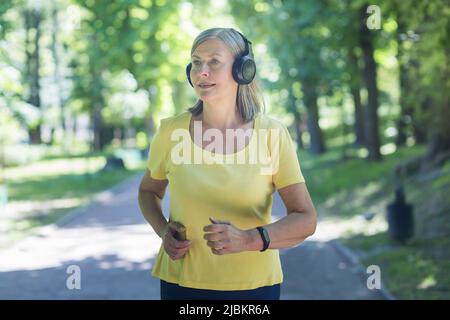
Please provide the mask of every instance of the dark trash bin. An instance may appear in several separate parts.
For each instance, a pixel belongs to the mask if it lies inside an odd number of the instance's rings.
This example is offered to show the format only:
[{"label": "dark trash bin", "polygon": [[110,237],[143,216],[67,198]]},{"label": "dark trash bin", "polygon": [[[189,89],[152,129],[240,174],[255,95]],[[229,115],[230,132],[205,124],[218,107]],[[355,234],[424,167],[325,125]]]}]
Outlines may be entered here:
[{"label": "dark trash bin", "polygon": [[413,236],[414,226],[413,210],[413,206],[405,202],[405,197],[403,187],[399,185],[395,192],[395,201],[387,205],[387,212],[388,232],[390,237],[395,241],[402,243],[404,243]]}]

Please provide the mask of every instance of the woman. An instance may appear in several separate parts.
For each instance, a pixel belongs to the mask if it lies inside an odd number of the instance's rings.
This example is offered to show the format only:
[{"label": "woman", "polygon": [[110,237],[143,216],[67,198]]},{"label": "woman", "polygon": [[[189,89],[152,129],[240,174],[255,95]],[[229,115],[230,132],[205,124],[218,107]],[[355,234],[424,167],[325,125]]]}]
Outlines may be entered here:
[{"label": "woman", "polygon": [[[316,213],[301,172],[293,143],[285,126],[272,118],[261,114],[261,95],[254,78],[256,70],[249,41],[235,29],[214,28],[203,31],[194,41],[191,51],[192,62],[187,66],[187,76],[199,99],[189,111],[161,121],[160,127],[152,142],[147,168],[139,189],[139,204],[144,216],[162,240],[162,245],[151,274],[161,279],[161,299],[279,299],[283,277],[278,249],[295,246],[314,233],[316,225]],[[276,222],[271,222],[272,194],[277,189],[287,209],[287,215]],[[160,204],[168,184],[170,189],[170,217],[168,222],[163,216]]]}]

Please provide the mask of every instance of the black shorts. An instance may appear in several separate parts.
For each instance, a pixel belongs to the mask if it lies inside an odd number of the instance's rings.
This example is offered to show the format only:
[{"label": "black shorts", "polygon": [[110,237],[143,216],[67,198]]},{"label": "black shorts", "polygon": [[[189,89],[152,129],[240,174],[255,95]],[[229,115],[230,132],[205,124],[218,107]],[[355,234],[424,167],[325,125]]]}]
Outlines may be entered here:
[{"label": "black shorts", "polygon": [[255,289],[247,290],[213,290],[197,289],[179,286],[179,285],[160,280],[160,290],[161,300],[280,300],[280,284],[269,286],[260,287]]}]

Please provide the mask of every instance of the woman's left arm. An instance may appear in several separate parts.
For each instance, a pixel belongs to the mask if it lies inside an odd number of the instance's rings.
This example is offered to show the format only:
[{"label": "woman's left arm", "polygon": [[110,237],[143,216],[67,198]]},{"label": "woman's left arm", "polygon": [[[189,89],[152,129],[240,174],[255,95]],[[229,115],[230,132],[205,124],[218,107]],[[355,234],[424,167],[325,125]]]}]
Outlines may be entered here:
[{"label": "woman's left arm", "polygon": [[[316,211],[313,204],[305,183],[298,183],[278,190],[281,197],[287,210],[287,215],[275,222],[264,226],[268,232],[270,240],[269,249],[278,249],[292,247],[302,242],[308,237],[314,234],[316,228],[317,216]],[[246,230],[248,237],[247,246],[246,250],[262,250],[263,242],[257,228]]]},{"label": "woman's left arm", "polygon": [[[317,217],[316,212],[305,183],[298,183],[279,189],[278,191],[287,209],[287,215],[276,222],[263,226],[268,232],[270,240],[269,249],[278,249],[292,247],[302,242],[314,233],[316,228]],[[211,247],[213,253],[219,255],[247,251],[256,251],[261,250],[263,246],[263,242],[258,230],[255,228],[247,230],[240,230],[227,221],[216,221],[212,220],[213,224],[205,227],[203,231],[207,232],[204,237],[207,241],[207,245]]]}]

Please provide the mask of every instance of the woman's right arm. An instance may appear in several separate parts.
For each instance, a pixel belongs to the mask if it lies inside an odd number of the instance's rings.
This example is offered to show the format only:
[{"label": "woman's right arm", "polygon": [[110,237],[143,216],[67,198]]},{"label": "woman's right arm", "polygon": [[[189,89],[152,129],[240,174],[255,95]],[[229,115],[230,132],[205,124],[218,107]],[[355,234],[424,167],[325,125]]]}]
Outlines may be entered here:
[{"label": "woman's right arm", "polygon": [[150,224],[155,231],[162,240],[164,249],[172,260],[177,260],[183,258],[186,253],[189,249],[191,242],[187,240],[181,241],[177,240],[174,235],[179,231],[178,226],[171,222],[169,223],[164,216],[161,207],[161,202],[168,184],[168,180],[156,180],[152,178],[148,169],[146,169],[145,174],[140,184],[138,197],[139,205],[144,217]]},{"label": "woman's right arm", "polygon": [[161,202],[168,184],[168,180],[157,180],[152,178],[148,169],[146,169],[144,177],[143,177],[139,187],[139,193],[138,197],[139,201],[139,205],[144,217],[150,224],[157,234],[162,238],[168,226],[168,223],[163,214],[161,207]]}]

